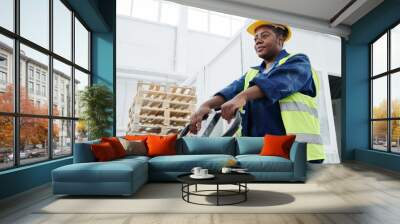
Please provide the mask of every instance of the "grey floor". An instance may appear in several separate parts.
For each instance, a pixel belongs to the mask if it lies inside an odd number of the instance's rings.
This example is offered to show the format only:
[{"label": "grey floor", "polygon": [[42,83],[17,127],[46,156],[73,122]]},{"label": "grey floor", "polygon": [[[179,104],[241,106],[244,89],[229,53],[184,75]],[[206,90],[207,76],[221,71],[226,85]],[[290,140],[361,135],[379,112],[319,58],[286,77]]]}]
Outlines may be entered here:
[{"label": "grey floor", "polygon": [[234,224],[243,223],[247,224],[260,223],[302,223],[306,224],[319,223],[377,223],[381,224],[400,223],[400,174],[391,172],[357,163],[347,163],[336,165],[313,165],[309,167],[309,175],[308,182],[319,184],[345,200],[350,202],[353,200],[362,201],[369,206],[364,207],[361,213],[353,214],[239,214],[126,214],[38,214],[33,212],[39,207],[56,199],[51,193],[50,185],[46,185],[5,200],[0,201],[0,223],[27,223],[31,224],[70,223],[82,223],[87,224],[91,223],[124,224],[132,223],[144,224],[169,223],[174,224],[185,223],[214,224],[225,223]]}]

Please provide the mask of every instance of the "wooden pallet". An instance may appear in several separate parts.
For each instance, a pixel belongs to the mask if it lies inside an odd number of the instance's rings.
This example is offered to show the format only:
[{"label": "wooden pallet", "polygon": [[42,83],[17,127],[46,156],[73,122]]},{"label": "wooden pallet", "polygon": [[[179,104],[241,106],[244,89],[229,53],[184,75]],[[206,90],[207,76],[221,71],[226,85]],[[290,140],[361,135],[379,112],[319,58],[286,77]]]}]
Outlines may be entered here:
[{"label": "wooden pallet", "polygon": [[138,82],[137,93],[129,110],[129,114],[128,133],[132,134],[147,133],[155,133],[159,134],[176,133],[186,125],[189,121],[190,116],[194,111],[196,103],[196,92],[194,87],[165,84],[142,82]]}]

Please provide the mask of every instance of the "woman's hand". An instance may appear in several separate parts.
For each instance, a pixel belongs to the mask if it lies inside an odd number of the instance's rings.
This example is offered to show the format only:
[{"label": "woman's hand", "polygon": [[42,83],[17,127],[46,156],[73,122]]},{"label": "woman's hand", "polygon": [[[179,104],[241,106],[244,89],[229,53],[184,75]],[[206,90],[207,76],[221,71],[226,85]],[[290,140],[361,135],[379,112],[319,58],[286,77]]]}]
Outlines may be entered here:
[{"label": "woman's hand", "polygon": [[239,94],[239,95],[228,101],[221,106],[221,116],[228,121],[229,124],[231,122],[229,121],[235,117],[235,115],[236,111],[238,110],[246,104],[246,99],[244,95]]},{"label": "woman's hand", "polygon": [[208,106],[202,106],[191,116],[190,121],[190,128],[189,128],[191,133],[196,134],[201,128],[201,124],[204,116],[208,114],[210,112],[211,108]]}]

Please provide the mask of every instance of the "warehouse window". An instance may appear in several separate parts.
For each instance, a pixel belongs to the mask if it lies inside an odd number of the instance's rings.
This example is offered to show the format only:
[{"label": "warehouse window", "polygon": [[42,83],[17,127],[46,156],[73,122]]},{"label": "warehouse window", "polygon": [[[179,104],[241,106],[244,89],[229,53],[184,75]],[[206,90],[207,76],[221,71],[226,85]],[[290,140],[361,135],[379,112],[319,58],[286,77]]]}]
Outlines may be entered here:
[{"label": "warehouse window", "polygon": [[205,32],[227,37],[232,36],[240,30],[244,26],[246,18],[210,11],[192,7],[188,7],[188,29]]},{"label": "warehouse window", "polygon": [[178,24],[179,14],[179,6],[178,4],[166,1],[154,0],[117,0],[117,14],[119,15],[130,16],[141,19],[156,22],[158,22],[175,26]]},{"label": "warehouse window", "polygon": [[156,22],[177,26],[180,18],[180,8],[187,9],[187,25],[189,30],[199,31],[213,34],[228,37],[232,36],[238,32],[245,24],[246,19],[242,17],[225,14],[193,7],[180,6],[180,5],[172,2],[159,0],[117,0],[117,15],[130,16],[141,19]]},{"label": "warehouse window", "polygon": [[371,113],[371,149],[396,153],[400,153],[400,89],[397,87],[400,86],[400,24],[386,31],[370,45],[371,59]]}]

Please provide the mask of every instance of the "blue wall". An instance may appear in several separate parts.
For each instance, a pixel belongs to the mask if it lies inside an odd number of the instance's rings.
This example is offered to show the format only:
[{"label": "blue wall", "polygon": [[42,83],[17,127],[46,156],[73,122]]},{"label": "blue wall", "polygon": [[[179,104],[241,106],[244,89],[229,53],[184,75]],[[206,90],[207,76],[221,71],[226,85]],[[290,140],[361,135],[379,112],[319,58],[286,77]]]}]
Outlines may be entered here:
[{"label": "blue wall", "polygon": [[398,171],[400,162],[399,157],[394,155],[389,159],[387,153],[380,152],[369,150],[370,135],[369,110],[370,101],[369,94],[369,44],[390,27],[400,21],[400,0],[386,0],[372,11],[361,19],[351,27],[351,35],[347,41],[343,39],[342,44],[342,60],[343,64],[342,68],[343,80],[342,84],[343,94],[342,112],[343,116],[342,125],[342,158],[345,160],[356,160]]},{"label": "blue wall", "polygon": [[116,101],[115,97],[116,93],[115,78],[115,71],[114,48],[114,33],[92,33],[92,75],[92,83],[100,83],[108,86],[114,95],[114,105],[113,122],[113,126],[109,130],[110,134],[115,136],[116,128],[116,117],[115,119],[116,111]]},{"label": "blue wall", "polygon": [[[92,61],[91,68],[93,74],[92,79],[92,83],[103,83],[110,87],[115,97],[116,59],[115,45],[116,29],[116,4],[115,0],[66,0],[79,15],[90,29],[92,33],[91,44],[92,42],[91,61]],[[51,171],[56,168],[62,166],[72,163],[72,157],[26,166],[0,172],[0,199],[16,194],[47,183],[51,180]],[[114,105],[113,127],[110,127],[110,131],[115,134],[115,103]]]},{"label": "blue wall", "polygon": [[116,94],[116,53],[115,49],[116,43],[116,0],[67,0],[69,3],[85,22],[86,25],[91,28],[91,44],[92,48],[91,52],[92,62],[91,66],[92,76],[92,84],[100,83],[108,86],[114,95],[113,124],[109,130],[110,134],[115,135],[116,129],[116,100],[115,96]]}]

